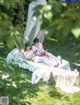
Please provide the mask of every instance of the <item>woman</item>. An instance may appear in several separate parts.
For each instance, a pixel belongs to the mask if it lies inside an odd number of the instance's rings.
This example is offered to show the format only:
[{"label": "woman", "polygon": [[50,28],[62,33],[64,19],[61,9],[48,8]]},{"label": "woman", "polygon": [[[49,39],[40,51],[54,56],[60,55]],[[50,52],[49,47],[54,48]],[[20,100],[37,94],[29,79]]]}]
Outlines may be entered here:
[{"label": "woman", "polygon": [[62,63],[62,60],[60,56],[56,57],[50,53],[44,50],[44,49],[41,43],[40,43],[38,38],[35,38],[33,41],[34,44],[33,44],[32,48],[33,52],[36,52],[36,55],[40,56],[44,56],[51,61],[55,62],[55,61],[59,63],[59,64]]},{"label": "woman", "polygon": [[30,43],[26,43],[25,46],[24,56],[25,56],[27,60],[30,60],[36,63],[43,63],[44,62],[44,58],[37,56],[35,52],[32,51],[34,50],[32,50],[30,45],[28,44]]},{"label": "woman", "polygon": [[25,46],[24,56],[25,56],[27,60],[30,60],[36,63],[42,63],[46,64],[51,67],[52,67],[56,66],[57,68],[58,62],[56,61],[52,61],[48,59],[46,59],[48,58],[44,56],[40,56],[36,54],[37,53],[32,51],[34,50],[32,50],[30,45],[28,44],[30,43],[26,43]]},{"label": "woman", "polygon": [[25,46],[24,55],[26,58],[27,59],[32,59],[34,55],[32,49],[31,51],[31,47],[29,43],[25,43]]}]

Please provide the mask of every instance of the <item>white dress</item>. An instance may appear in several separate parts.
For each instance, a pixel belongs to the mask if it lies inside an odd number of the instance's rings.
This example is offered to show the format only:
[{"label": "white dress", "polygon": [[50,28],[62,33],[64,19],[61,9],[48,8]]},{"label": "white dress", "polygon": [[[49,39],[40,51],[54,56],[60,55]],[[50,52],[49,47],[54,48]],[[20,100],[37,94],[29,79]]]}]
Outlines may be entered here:
[{"label": "white dress", "polygon": [[32,48],[33,52],[37,51],[41,51],[44,52],[44,49],[41,43],[39,41],[39,48],[36,48],[33,44]]},{"label": "white dress", "polygon": [[[55,56],[48,52],[48,55],[49,57],[42,56],[43,60],[44,58],[44,63],[50,66],[54,66],[60,63],[61,63],[60,60],[61,57],[60,56],[56,57]],[[45,51],[42,44],[39,42],[39,48],[36,48],[33,44],[32,49],[34,53],[36,51],[43,52]]]},{"label": "white dress", "polygon": [[44,58],[40,57],[35,55],[32,50],[28,50],[30,51],[26,51],[25,50],[24,55],[28,61],[30,58],[33,62],[38,63],[44,63]]},{"label": "white dress", "polygon": [[33,51],[31,50],[27,51],[25,51],[24,54],[27,60],[28,59],[33,58]]},{"label": "white dress", "polygon": [[33,52],[32,50],[28,50],[30,51],[25,51],[24,54],[27,60],[30,60],[36,63],[42,63],[47,65],[51,67],[56,66],[58,63],[54,61],[52,61],[44,56],[36,56]]}]

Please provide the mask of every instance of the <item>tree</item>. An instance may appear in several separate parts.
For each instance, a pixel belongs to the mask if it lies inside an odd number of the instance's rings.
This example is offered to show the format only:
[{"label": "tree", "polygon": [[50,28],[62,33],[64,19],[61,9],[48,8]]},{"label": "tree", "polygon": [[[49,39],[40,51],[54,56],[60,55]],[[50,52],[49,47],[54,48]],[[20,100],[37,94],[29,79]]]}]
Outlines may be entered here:
[{"label": "tree", "polygon": [[64,41],[65,40],[67,36],[72,34],[73,35],[77,38],[80,36],[80,5],[76,3],[73,4],[69,3],[71,4],[67,3],[69,4],[65,3],[61,3],[60,0],[48,0],[47,6],[46,4],[44,7],[40,6],[38,6],[34,9],[35,11],[36,16],[39,16],[39,14],[42,14],[43,19],[42,20],[42,28],[45,29],[46,29],[48,35],[52,37],[61,41]]},{"label": "tree", "polygon": [[[0,95],[4,95],[3,91],[5,90],[6,83],[8,83],[8,82],[11,84],[12,84],[14,76],[15,71],[13,66],[12,65],[12,64],[7,63],[5,58],[3,57],[1,57],[1,44],[3,44],[3,47],[5,50],[4,46],[5,48],[5,44],[3,43],[7,43],[6,44],[9,49],[13,47],[15,46],[13,45],[15,45],[21,49],[23,48],[23,36],[24,20],[24,5],[25,1],[23,0],[22,1],[18,0],[14,1],[15,0],[0,0]],[[11,82],[10,83],[9,81],[10,78],[11,80]],[[4,55],[4,51],[3,49],[3,53]],[[15,18],[16,15],[16,20]]]},{"label": "tree", "polygon": [[24,13],[25,15],[24,9],[24,5],[25,1],[24,0],[20,1],[19,0],[13,1],[9,0],[9,1],[2,0],[4,1],[0,1],[0,42],[3,43],[5,42],[9,48],[12,48],[15,44],[19,47],[22,48],[23,46],[23,38],[24,24]]}]

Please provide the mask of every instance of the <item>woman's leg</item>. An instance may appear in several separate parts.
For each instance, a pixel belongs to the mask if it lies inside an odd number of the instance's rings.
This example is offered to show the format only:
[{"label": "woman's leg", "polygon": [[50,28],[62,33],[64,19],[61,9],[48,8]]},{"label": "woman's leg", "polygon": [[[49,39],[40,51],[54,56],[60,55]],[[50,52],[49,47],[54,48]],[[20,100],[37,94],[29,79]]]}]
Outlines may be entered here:
[{"label": "woman's leg", "polygon": [[50,60],[53,61],[57,61],[58,63],[62,63],[62,58],[59,56],[57,57],[50,53],[48,53],[49,57]]},{"label": "woman's leg", "polygon": [[57,61],[49,59],[45,57],[41,58],[43,59],[43,63],[49,65],[47,66],[53,67],[58,66],[59,63]]},{"label": "woman's leg", "polygon": [[37,63],[43,63],[51,67],[59,66],[58,65],[59,63],[55,60],[53,58],[53,60],[46,58],[48,57],[42,57],[44,56],[41,57],[37,56],[35,57],[34,58],[34,62]]}]

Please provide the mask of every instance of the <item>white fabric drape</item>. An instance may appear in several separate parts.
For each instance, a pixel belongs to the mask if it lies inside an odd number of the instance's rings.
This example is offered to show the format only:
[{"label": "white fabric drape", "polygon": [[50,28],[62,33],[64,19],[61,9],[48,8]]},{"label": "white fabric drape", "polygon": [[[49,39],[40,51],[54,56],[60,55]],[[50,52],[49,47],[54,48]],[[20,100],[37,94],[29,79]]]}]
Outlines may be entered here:
[{"label": "white fabric drape", "polygon": [[34,14],[33,8],[39,5],[45,5],[47,3],[46,0],[39,0],[31,2],[29,6],[27,19],[26,26],[24,34],[24,44],[26,41],[27,36],[29,38],[29,42],[32,43],[32,42],[35,37],[39,38],[40,42],[43,43],[45,31],[43,30],[41,30],[41,20],[42,16],[40,14],[40,17],[36,19],[35,15],[33,19],[33,12]]},{"label": "white fabric drape", "polygon": [[7,62],[12,62],[13,64],[17,64],[20,68],[29,69],[27,70],[32,71],[32,83],[34,84],[38,82],[39,82],[40,79],[43,79],[43,81],[48,82],[48,81],[50,78],[51,72],[53,77],[54,77],[56,84],[56,86],[60,88],[62,90],[67,93],[72,93],[80,91],[80,88],[76,87],[74,87],[74,85],[79,74],[79,72],[75,72],[70,70],[69,62],[64,60],[62,60],[62,65],[61,63],[60,67],[56,68],[57,67],[51,67],[45,64],[41,63],[36,63],[38,64],[31,62],[33,61],[29,61],[25,59],[24,60],[23,53],[22,55],[18,48],[13,49],[8,55],[7,58]]}]

